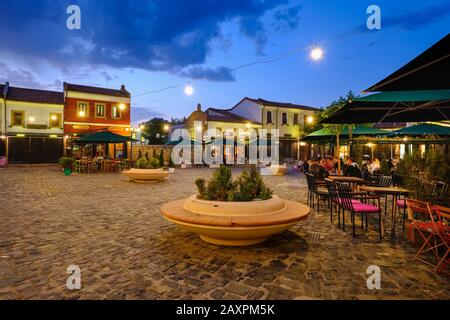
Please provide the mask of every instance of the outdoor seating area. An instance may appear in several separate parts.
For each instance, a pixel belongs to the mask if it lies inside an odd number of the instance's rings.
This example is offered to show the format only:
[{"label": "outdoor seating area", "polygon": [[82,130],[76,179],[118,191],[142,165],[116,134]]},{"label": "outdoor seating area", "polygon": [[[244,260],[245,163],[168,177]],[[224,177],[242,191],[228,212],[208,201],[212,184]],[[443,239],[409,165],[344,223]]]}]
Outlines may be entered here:
[{"label": "outdoor seating area", "polygon": [[101,157],[93,158],[89,158],[85,157],[87,158],[74,159],[72,167],[72,172],[77,173],[112,173],[116,172],[117,173],[127,169],[129,169],[133,166],[134,162],[127,159],[105,159]]},{"label": "outdoor seating area", "polygon": [[[417,240],[423,241],[415,258],[430,264],[429,259],[423,258],[425,252],[432,251],[436,262],[434,270],[438,272],[448,272],[446,268],[449,261],[448,250],[450,230],[448,221],[450,209],[449,202],[450,197],[448,184],[439,181],[425,182],[424,187],[428,193],[430,201],[419,201],[412,198],[416,192],[393,184],[392,176],[386,176],[380,175],[373,180],[364,181],[360,178],[336,175],[325,178],[325,183],[310,173],[305,173],[308,189],[308,203],[317,213],[321,212],[319,204],[329,208],[330,221],[335,224],[345,232],[346,224],[350,224],[352,237],[358,237],[357,230],[370,233],[372,229],[379,234],[379,239],[382,240],[389,230],[391,240],[402,238],[410,240],[412,246],[417,245]],[[369,231],[369,222],[372,222],[372,227]],[[422,217],[418,218],[416,214],[422,214]],[[420,235],[418,240],[415,232]],[[402,227],[398,231],[398,226]]]}]

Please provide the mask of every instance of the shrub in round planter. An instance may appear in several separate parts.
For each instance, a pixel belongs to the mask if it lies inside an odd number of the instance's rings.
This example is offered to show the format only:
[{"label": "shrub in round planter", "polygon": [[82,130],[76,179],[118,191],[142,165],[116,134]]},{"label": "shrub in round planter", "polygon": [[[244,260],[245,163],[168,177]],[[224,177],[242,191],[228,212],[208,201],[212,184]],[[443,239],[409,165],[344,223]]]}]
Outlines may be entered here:
[{"label": "shrub in round planter", "polygon": [[155,182],[164,180],[164,178],[168,176],[170,172],[161,168],[159,160],[155,158],[152,158],[148,160],[144,157],[138,159],[136,163],[136,167],[129,170],[123,171],[122,172],[123,175],[129,177],[130,181],[141,182]]},{"label": "shrub in round planter", "polygon": [[160,163],[158,159],[154,158],[152,158],[148,160],[144,157],[140,158],[139,158],[136,164],[136,168],[139,169],[156,169],[160,168]]},{"label": "shrub in round planter", "polygon": [[281,233],[309,215],[310,210],[307,206],[294,201],[285,200],[273,195],[271,190],[264,183],[254,167],[250,172],[244,171],[237,179],[233,180],[230,169],[223,166],[215,171],[210,182],[198,177],[195,182],[198,193],[188,198],[167,203],[160,209],[165,218],[184,229],[198,234],[202,240],[218,245],[233,246],[244,246],[256,244],[264,241],[274,234]]},{"label": "shrub in round planter", "polygon": [[59,159],[59,163],[62,168],[63,168],[64,172],[65,175],[69,175],[71,174],[71,170],[73,162],[73,159],[70,157],[62,157]]}]

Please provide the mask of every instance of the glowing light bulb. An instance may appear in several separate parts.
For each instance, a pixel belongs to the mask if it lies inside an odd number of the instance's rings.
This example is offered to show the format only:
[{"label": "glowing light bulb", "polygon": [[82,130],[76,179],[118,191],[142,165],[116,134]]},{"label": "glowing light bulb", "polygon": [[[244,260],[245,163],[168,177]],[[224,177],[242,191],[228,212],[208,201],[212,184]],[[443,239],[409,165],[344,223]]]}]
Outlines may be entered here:
[{"label": "glowing light bulb", "polygon": [[139,128],[142,130],[145,128],[144,125],[140,125]]},{"label": "glowing light bulb", "polygon": [[52,115],[51,118],[52,121],[56,121],[57,120],[57,116],[56,115]]},{"label": "glowing light bulb", "polygon": [[29,122],[31,122],[31,123],[35,121],[35,118],[31,116],[30,118],[29,116]]},{"label": "glowing light bulb", "polygon": [[184,91],[185,95],[190,96],[194,93],[194,88],[190,85],[186,85],[184,89]]},{"label": "glowing light bulb", "polygon": [[164,125],[163,129],[165,130],[163,131],[168,131],[169,129],[169,125]]},{"label": "glowing light bulb", "polygon": [[246,128],[249,128],[247,129],[251,128],[251,124],[250,123],[246,123]]},{"label": "glowing light bulb", "polygon": [[78,113],[80,117],[84,117],[86,115],[85,111],[79,111],[79,113]]},{"label": "glowing light bulb", "polygon": [[316,61],[321,60],[323,57],[323,51],[322,49],[318,47],[313,47],[310,53],[311,60],[312,59]]},{"label": "glowing light bulb", "polygon": [[309,124],[313,123],[314,119],[312,116],[308,116],[306,122],[307,120],[308,125]]},{"label": "glowing light bulb", "polygon": [[120,105],[119,103],[119,110],[123,111],[123,109],[124,111],[126,107],[125,104],[121,103]]}]

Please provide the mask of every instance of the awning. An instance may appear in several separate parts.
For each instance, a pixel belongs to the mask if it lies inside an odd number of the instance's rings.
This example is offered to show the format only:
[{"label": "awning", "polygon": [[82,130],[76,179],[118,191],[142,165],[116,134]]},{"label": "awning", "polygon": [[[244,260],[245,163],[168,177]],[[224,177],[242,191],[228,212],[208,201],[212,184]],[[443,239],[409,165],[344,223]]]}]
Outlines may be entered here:
[{"label": "awning", "polygon": [[359,98],[345,105],[329,117],[320,122],[324,123],[348,124],[365,123],[392,122],[410,122],[439,121],[450,120],[450,90],[432,90],[402,91],[384,92]]},{"label": "awning", "polygon": [[425,123],[414,125],[396,130],[390,133],[393,135],[420,136],[428,135],[445,136],[450,136],[450,127],[435,124]]},{"label": "awning", "polygon": [[411,90],[423,90],[450,89],[450,79],[448,71],[450,70],[450,34],[447,34],[445,37],[398,70],[371,87],[365,90],[365,92]]},{"label": "awning", "polygon": [[[359,125],[354,127],[352,131],[352,136],[382,136],[387,134],[390,132],[376,128]],[[301,140],[308,141],[329,140],[333,139],[337,136],[325,127],[321,129],[307,135]],[[349,127],[344,127],[340,136],[342,138],[348,138],[349,134]]]},{"label": "awning", "polygon": [[76,139],[75,140],[76,142],[85,143],[124,143],[130,141],[136,141],[138,140],[131,139],[131,137],[119,135],[111,132],[109,131],[99,131],[101,132],[90,133],[83,135]]}]

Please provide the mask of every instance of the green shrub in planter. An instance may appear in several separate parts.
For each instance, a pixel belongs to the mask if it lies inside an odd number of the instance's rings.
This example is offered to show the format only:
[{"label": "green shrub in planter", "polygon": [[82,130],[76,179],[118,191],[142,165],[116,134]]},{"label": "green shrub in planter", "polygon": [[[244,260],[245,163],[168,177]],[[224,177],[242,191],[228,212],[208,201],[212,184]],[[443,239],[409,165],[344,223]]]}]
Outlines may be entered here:
[{"label": "green shrub in planter", "polygon": [[59,160],[59,162],[60,166],[64,169],[64,173],[65,175],[69,175],[71,174],[71,170],[73,162],[73,159],[70,157],[61,157]]},{"label": "green shrub in planter", "polygon": [[156,169],[160,168],[160,164],[158,159],[154,158],[152,158],[149,160],[148,160],[144,157],[143,157],[139,159],[138,160],[136,164],[136,168],[141,169]]},{"label": "green shrub in planter", "polygon": [[161,151],[159,155],[159,160],[158,158],[159,162],[159,165],[162,166],[164,165],[164,156],[163,149],[161,149]]},{"label": "green shrub in planter", "polygon": [[148,162],[146,158],[144,157],[142,157],[138,159],[136,163],[136,168],[141,169],[147,169],[147,162]]},{"label": "green shrub in planter", "polygon": [[198,196],[200,199],[217,201],[227,201],[234,202],[239,201],[266,200],[271,198],[273,192],[267,187],[266,187],[261,177],[254,166],[252,167],[250,172],[244,171],[234,182],[231,175],[231,171],[228,167],[222,166],[214,172],[213,177],[207,184],[204,179],[200,178],[196,179],[195,183],[198,191]]},{"label": "green shrub in planter", "polygon": [[156,158],[151,158],[148,163],[148,167],[151,169],[156,169],[160,168],[160,163],[158,159]]}]

